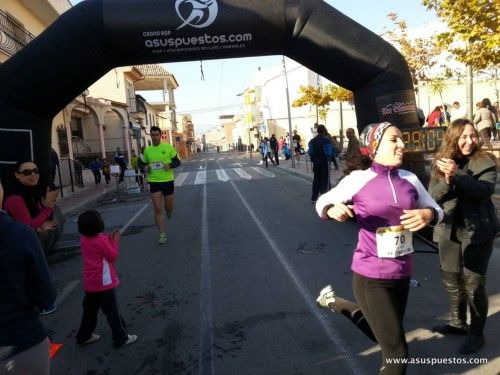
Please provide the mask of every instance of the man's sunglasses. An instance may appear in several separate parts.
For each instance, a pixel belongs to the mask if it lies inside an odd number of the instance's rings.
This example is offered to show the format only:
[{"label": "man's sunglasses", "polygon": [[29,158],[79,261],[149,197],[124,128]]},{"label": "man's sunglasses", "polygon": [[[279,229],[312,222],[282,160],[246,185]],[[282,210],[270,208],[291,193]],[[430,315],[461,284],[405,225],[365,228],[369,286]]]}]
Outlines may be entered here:
[{"label": "man's sunglasses", "polygon": [[25,169],[21,171],[17,172],[24,175],[25,176],[30,176],[32,174],[38,175],[39,174],[39,170],[38,168],[35,168],[31,169]]}]

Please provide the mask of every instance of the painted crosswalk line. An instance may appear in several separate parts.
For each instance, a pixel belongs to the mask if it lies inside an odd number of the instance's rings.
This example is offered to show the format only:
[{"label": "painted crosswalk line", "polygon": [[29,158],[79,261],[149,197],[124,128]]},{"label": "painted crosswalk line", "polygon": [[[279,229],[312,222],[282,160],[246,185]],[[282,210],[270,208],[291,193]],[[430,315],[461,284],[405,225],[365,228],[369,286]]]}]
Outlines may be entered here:
[{"label": "painted crosswalk line", "polygon": [[180,174],[179,172],[175,178],[174,186],[182,186],[182,185],[189,174],[189,172],[181,172]]},{"label": "painted crosswalk line", "polygon": [[249,180],[252,179],[252,176],[246,172],[241,168],[235,168],[233,169],[241,178]]},{"label": "painted crosswalk line", "polygon": [[206,171],[198,171],[200,172],[196,172],[196,177],[194,183],[196,185],[205,184],[206,182]]},{"label": "painted crosswalk line", "polygon": [[257,167],[252,167],[250,168],[254,170],[258,173],[263,175],[267,177],[275,177],[275,174],[264,169]]},{"label": "painted crosswalk line", "polygon": [[218,169],[217,168],[216,173],[218,180],[226,182],[227,181],[230,179],[228,175],[227,174],[224,169]]},{"label": "painted crosswalk line", "polygon": [[247,168],[224,168],[204,170],[198,170],[196,169],[189,172],[182,172],[177,175],[174,184],[176,187],[196,185],[210,184],[231,181],[255,181],[275,177],[277,176],[273,173],[260,167],[251,167]]}]

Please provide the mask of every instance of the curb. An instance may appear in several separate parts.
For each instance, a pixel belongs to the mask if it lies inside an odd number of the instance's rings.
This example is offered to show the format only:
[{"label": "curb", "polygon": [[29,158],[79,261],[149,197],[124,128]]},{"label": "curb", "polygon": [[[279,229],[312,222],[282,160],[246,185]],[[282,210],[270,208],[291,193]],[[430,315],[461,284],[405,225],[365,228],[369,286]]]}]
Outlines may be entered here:
[{"label": "curb", "polygon": [[313,177],[298,171],[296,169],[290,168],[281,167],[279,164],[277,167],[285,171],[287,171],[307,181],[311,182],[313,181]]},{"label": "curb", "polygon": [[75,205],[66,211],[61,210],[65,219],[74,215],[80,211],[85,207],[87,206],[91,206],[97,203],[99,200],[104,199],[116,193],[116,190],[111,190],[96,196],[94,196],[90,199],[84,200]]}]

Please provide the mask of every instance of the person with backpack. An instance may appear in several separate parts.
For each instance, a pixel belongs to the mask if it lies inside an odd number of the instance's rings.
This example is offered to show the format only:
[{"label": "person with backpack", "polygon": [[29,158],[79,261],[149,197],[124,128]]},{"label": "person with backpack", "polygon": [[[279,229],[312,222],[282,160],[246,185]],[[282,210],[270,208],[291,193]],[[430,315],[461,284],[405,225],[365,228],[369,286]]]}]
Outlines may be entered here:
[{"label": "person with backpack", "polygon": [[332,160],[334,156],[333,148],[330,139],[325,136],[327,132],[324,125],[318,125],[317,130],[317,135],[308,143],[308,154],[313,164],[313,173],[314,175],[312,189],[311,202],[316,202],[320,193],[323,194],[327,192],[330,188],[329,171],[329,160]]}]

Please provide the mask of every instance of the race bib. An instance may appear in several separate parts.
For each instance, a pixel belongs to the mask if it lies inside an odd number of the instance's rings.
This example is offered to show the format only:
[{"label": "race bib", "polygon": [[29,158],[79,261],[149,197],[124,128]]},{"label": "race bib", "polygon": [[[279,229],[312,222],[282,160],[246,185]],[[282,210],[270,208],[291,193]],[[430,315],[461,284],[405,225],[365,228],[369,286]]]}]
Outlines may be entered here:
[{"label": "race bib", "polygon": [[150,168],[153,170],[159,170],[164,169],[164,164],[160,162],[156,162],[158,163],[152,163],[150,164]]},{"label": "race bib", "polygon": [[377,253],[379,258],[394,258],[406,255],[414,252],[413,245],[413,233],[403,228],[403,226],[391,226],[389,227],[381,227],[377,229],[376,234]]}]

